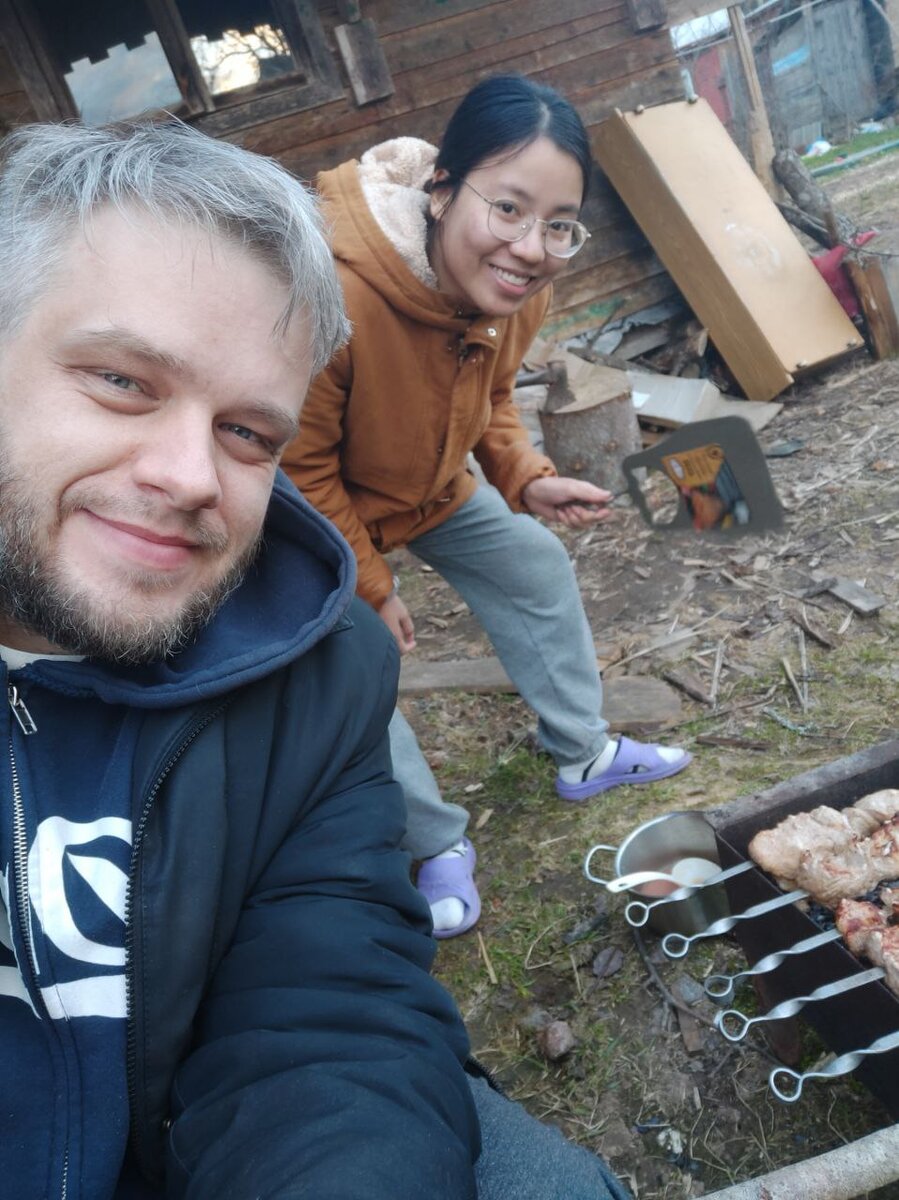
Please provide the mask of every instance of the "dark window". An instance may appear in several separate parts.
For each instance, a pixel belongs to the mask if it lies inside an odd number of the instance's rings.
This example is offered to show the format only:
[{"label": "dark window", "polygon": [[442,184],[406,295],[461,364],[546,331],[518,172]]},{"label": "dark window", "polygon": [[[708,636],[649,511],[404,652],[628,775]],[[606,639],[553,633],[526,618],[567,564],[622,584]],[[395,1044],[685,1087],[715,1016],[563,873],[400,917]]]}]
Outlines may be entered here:
[{"label": "dark window", "polygon": [[89,124],[133,116],[145,111],[165,109],[194,119],[211,133],[220,133],[315,105],[344,94],[312,0],[127,0],[17,0],[4,32],[14,57],[23,37],[34,69],[21,71],[30,92],[35,78],[43,87],[39,115],[80,116]]}]

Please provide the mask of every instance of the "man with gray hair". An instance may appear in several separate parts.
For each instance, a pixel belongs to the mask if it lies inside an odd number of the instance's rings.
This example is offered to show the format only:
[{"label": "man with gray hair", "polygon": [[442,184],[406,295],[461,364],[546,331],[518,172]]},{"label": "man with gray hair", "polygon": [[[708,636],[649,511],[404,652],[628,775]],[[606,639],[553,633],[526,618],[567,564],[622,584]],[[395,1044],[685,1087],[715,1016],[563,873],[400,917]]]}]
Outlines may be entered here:
[{"label": "man with gray hair", "polygon": [[277,165],[170,121],[89,130],[78,125],[29,127],[9,139],[0,176],[0,651],[8,698],[2,732],[8,756],[0,804],[0,1193],[13,1199],[109,1200],[145,1196],[383,1200],[624,1195],[593,1156],[574,1150],[465,1072],[467,1037],[452,1001],[428,973],[433,952],[426,906],[409,882],[402,797],[391,777],[386,730],[396,695],[396,643],[368,607],[354,600],[353,554],[278,472],[279,454],[294,435],[306,386],[348,334],[330,253],[309,193]]}]

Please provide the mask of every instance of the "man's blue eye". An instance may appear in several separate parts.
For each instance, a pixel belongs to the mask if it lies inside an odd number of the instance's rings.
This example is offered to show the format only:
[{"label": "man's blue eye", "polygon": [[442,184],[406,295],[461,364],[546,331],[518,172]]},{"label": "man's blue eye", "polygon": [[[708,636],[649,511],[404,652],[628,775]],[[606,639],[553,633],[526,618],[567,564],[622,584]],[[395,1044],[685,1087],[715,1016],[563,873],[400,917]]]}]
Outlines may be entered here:
[{"label": "man's blue eye", "polygon": [[117,389],[125,391],[134,389],[139,390],[139,387],[133,379],[115,372],[106,372],[101,375],[103,379]]}]

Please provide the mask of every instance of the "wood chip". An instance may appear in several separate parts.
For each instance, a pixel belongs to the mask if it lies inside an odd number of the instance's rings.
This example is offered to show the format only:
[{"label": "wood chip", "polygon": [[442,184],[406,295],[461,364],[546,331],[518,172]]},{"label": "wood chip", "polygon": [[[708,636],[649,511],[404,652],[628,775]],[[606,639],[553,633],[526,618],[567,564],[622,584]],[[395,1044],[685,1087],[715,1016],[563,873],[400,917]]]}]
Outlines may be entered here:
[{"label": "wood chip", "polygon": [[485,966],[489,980],[494,985],[498,985],[499,981],[491,961],[481,932],[476,930],[476,933],[480,954]]},{"label": "wood chip", "polygon": [[834,649],[834,643],[812,625],[809,621],[804,606],[800,614],[791,613],[791,617],[804,632],[820,645],[827,649]]},{"label": "wood chip", "polygon": [[699,735],[694,740],[698,744],[716,747],[722,747],[760,751],[766,751],[771,749],[771,743],[738,736],[716,735]]},{"label": "wood chip", "polygon": [[695,700],[708,706],[712,706],[713,702],[712,698],[702,685],[701,681],[693,674],[684,670],[679,671],[670,670],[663,672],[663,679]]},{"label": "wood chip", "polygon": [[488,822],[493,815],[494,809],[492,808],[487,808],[481,812],[475,823],[475,830],[480,831]]},{"label": "wood chip", "polygon": [[704,1039],[702,1026],[694,1017],[678,1006],[675,1011],[682,1039],[688,1054],[695,1054],[700,1052],[704,1045]]},{"label": "wood chip", "polygon": [[873,615],[886,605],[886,599],[872,592],[855,581],[838,576],[833,586],[827,589],[832,595],[849,605],[852,609],[861,615]]},{"label": "wood chip", "polygon": [[783,656],[780,661],[785,675],[793,690],[801,707],[804,713],[807,708],[803,695],[792,669],[787,659]]}]

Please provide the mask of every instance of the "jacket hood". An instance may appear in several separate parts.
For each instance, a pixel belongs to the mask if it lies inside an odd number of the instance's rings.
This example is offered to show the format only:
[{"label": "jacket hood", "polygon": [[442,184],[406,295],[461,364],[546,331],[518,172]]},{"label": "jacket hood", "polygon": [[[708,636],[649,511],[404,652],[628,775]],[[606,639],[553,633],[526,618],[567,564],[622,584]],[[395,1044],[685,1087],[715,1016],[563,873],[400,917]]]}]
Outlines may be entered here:
[{"label": "jacket hood", "polygon": [[295,660],[340,623],[355,590],[355,559],[346,542],[333,526],[312,508],[279,470],[266,517],[262,549],[244,579],[193,642],[172,657],[141,667],[111,664],[91,659],[75,663],[43,658],[24,668],[22,674],[35,682],[74,696],[94,695],[109,703],[122,703],[144,709],[169,708],[213,699],[265,676]]},{"label": "jacket hood", "polygon": [[368,149],[359,161],[353,160],[319,175],[316,181],[331,227],[332,249],[337,260],[347,265],[394,308],[417,321],[456,331],[464,330],[470,321],[458,315],[455,304],[437,290],[437,281],[426,256],[428,196],[423,188],[431,176],[437,149],[421,139],[403,136]]}]

